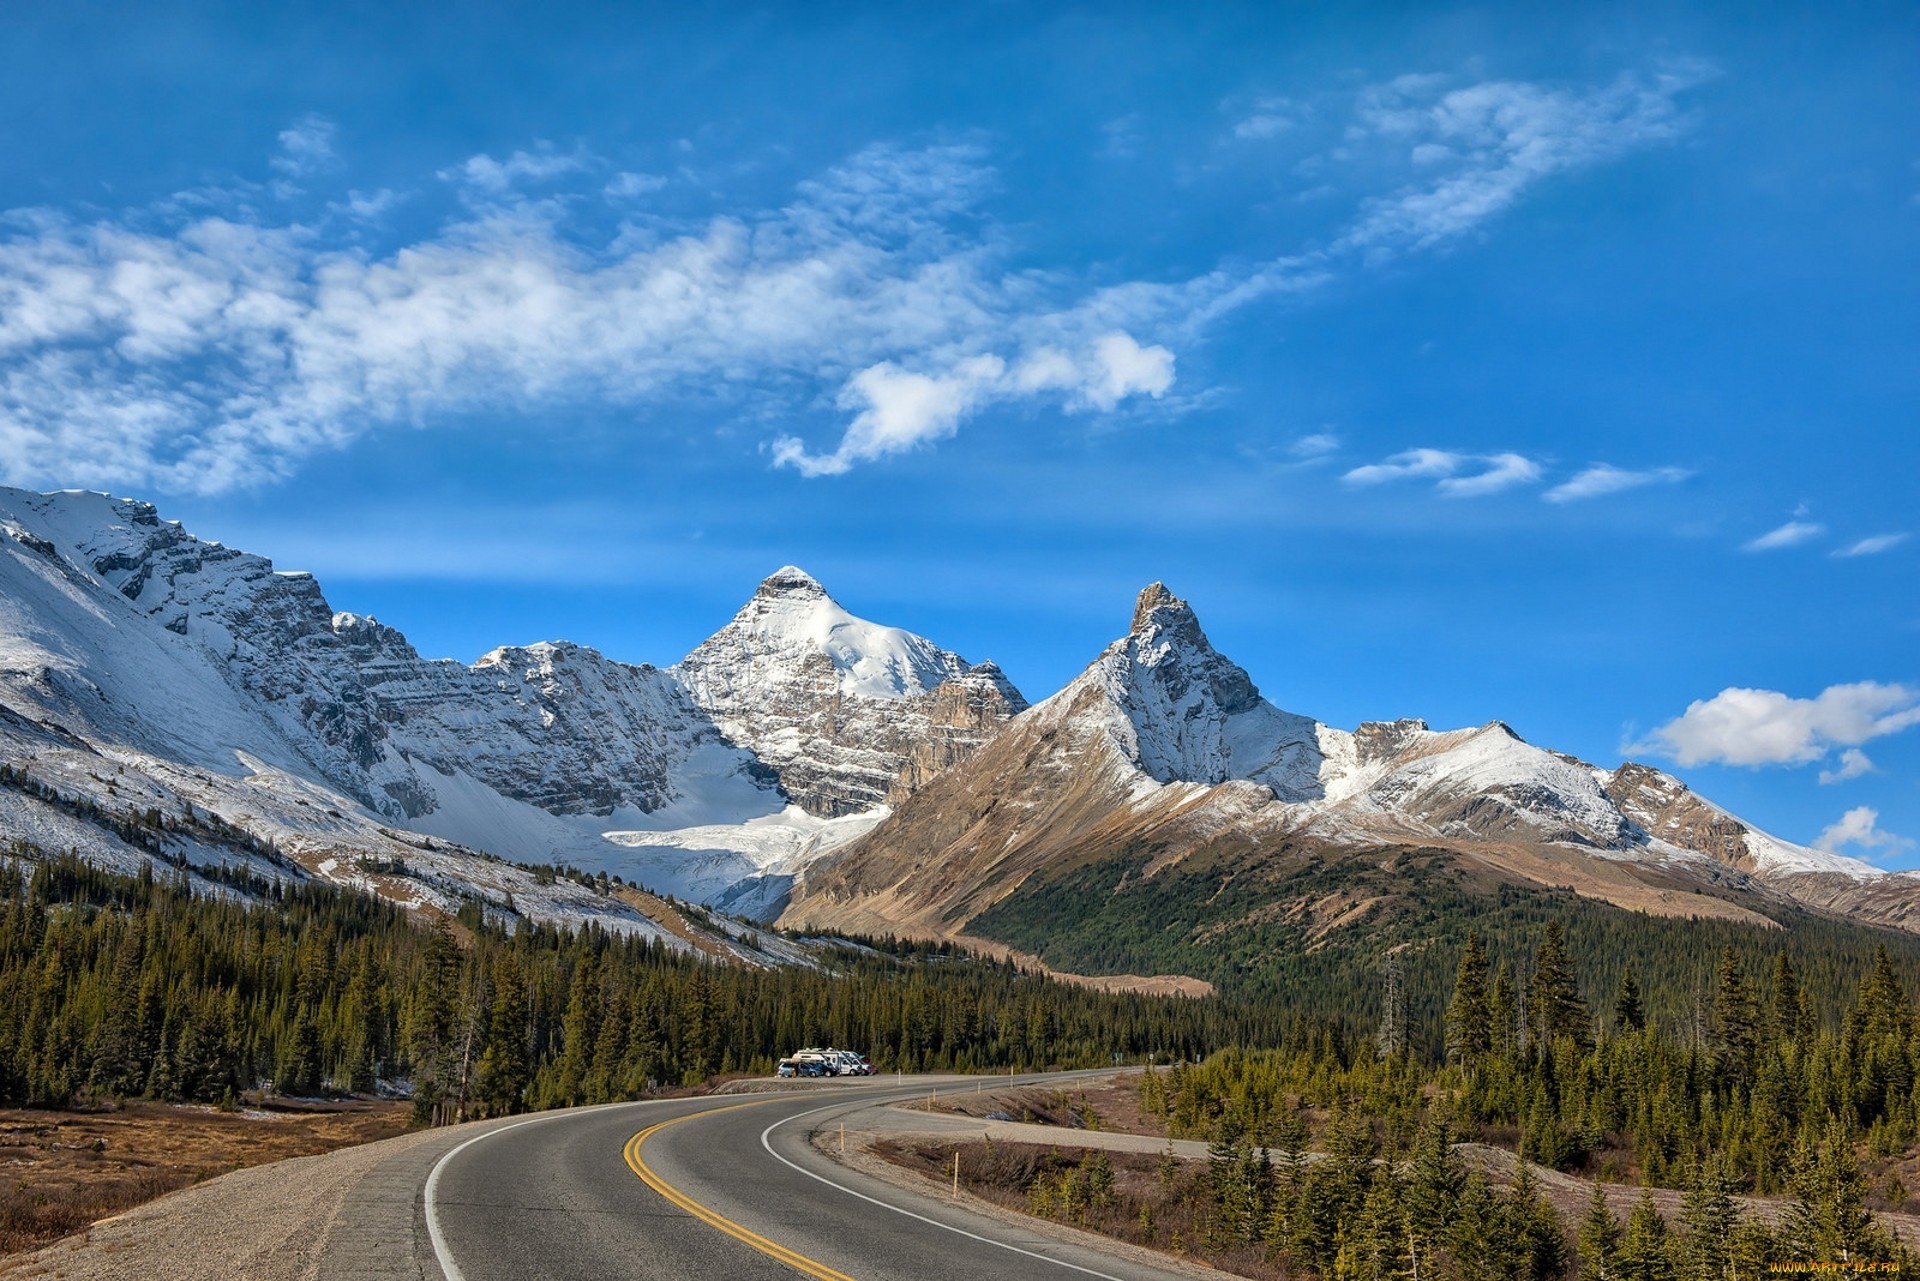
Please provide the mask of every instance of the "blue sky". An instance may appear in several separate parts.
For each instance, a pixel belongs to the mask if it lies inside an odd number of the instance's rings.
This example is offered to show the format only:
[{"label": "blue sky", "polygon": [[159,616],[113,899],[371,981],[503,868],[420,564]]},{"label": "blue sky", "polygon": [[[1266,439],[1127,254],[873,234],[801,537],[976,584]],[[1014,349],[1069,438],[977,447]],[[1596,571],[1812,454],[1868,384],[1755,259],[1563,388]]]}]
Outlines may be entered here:
[{"label": "blue sky", "polygon": [[0,480],[146,496],[195,531],[318,573],[336,608],[379,615],[437,656],[564,636],[630,661],[671,662],[726,619],[768,571],[797,562],[855,611],[998,661],[1033,698],[1052,692],[1125,626],[1138,587],[1165,579],[1277,704],[1341,725],[1411,714],[1445,727],[1503,718],[1531,740],[1602,763],[1648,758],[1776,834],[1900,866],[1920,865],[1920,511],[1920,289],[1920,13],[1910,5],[1481,7],[960,5],[729,7],[229,5],[15,7],[0,24]]}]

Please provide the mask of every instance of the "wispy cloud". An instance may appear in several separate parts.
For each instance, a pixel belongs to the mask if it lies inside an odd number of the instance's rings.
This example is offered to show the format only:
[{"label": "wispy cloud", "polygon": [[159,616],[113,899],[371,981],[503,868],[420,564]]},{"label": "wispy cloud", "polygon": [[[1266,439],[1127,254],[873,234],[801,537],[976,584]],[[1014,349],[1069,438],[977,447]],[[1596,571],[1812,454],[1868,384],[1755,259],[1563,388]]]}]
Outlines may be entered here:
[{"label": "wispy cloud", "polygon": [[1878,826],[1879,812],[1865,805],[1848,810],[1837,822],[1824,829],[1814,842],[1814,847],[1830,852],[1838,852],[1849,846],[1864,850],[1882,850],[1890,853],[1914,848],[1914,840],[1884,830]]},{"label": "wispy cloud", "polygon": [[1287,452],[1300,461],[1316,461],[1321,460],[1338,451],[1342,443],[1339,435],[1329,432],[1321,432],[1300,437],[1289,444]]},{"label": "wispy cloud", "polygon": [[501,194],[524,182],[546,182],[589,167],[590,157],[583,151],[560,153],[543,140],[532,150],[515,150],[503,161],[486,154],[474,155],[460,165],[440,171],[442,180],[458,181],[489,194]]},{"label": "wispy cloud", "polygon": [[618,199],[628,199],[660,190],[668,185],[668,179],[662,176],[636,172],[624,171],[615,174],[603,188],[604,195]]},{"label": "wispy cloud", "polygon": [[1439,481],[1437,488],[1442,495],[1460,498],[1485,496],[1534,482],[1542,475],[1540,466],[1524,456],[1510,452],[1493,455],[1482,460],[1484,469],[1464,475],[1450,476]]},{"label": "wispy cloud", "polygon": [[[1656,729],[1645,742],[1630,747],[1628,751],[1651,751],[1671,757],[1683,766],[1714,763],[1748,766],[1805,764],[1825,758],[1836,749],[1852,747],[1920,725],[1920,689],[1897,684],[1862,682],[1829,687],[1813,698],[1797,698],[1777,691],[1729,687],[1710,699],[1692,702],[1681,716]],[[1844,756],[1834,779],[1853,777],[1871,767]]]},{"label": "wispy cloud", "polygon": [[1381,463],[1364,465],[1346,472],[1342,479],[1351,486],[1370,486],[1406,480],[1433,479],[1437,492],[1448,497],[1465,498],[1486,496],[1538,480],[1542,470],[1537,463],[1520,454],[1509,452],[1486,455],[1466,454],[1430,448],[1417,448],[1392,455]]},{"label": "wispy cloud", "polygon": [[[392,424],[428,424],[477,408],[650,403],[685,394],[836,404],[846,415],[835,444],[812,446],[795,433],[770,442],[773,463],[820,476],[941,440],[987,406],[1023,403],[1094,415],[1169,396],[1181,353],[1223,318],[1260,299],[1315,288],[1383,249],[1416,249],[1463,230],[1544,178],[1672,137],[1685,77],[1661,76],[1581,91],[1501,82],[1448,89],[1438,80],[1400,81],[1366,98],[1357,128],[1367,136],[1446,150],[1426,184],[1364,203],[1325,247],[1182,280],[1126,280],[1095,287],[1074,267],[1015,263],[1016,237],[985,211],[999,179],[977,147],[870,148],[798,187],[787,204],[595,240],[561,222],[579,195],[632,199],[659,181],[550,144],[472,157],[440,171],[466,210],[425,235],[379,254],[293,218],[276,225],[236,201],[176,200],[107,217],[14,211],[0,240],[0,473],[14,483],[145,485],[208,492],[283,479],[306,458]],[[1470,498],[1537,481],[1540,467],[1520,454],[1462,455],[1428,476],[1442,495]],[[332,124],[311,116],[284,130],[272,166],[284,184],[338,167]],[[326,204],[343,225],[375,221],[397,196],[348,192]],[[1241,120],[1250,123],[1284,109],[1269,102]],[[1462,182],[1498,192],[1464,200]]]},{"label": "wispy cloud", "polygon": [[1285,97],[1267,97],[1256,100],[1251,111],[1238,119],[1232,129],[1233,137],[1243,141],[1255,141],[1274,138],[1295,128],[1299,106]]},{"label": "wispy cloud", "polygon": [[1684,126],[1676,98],[1711,74],[1704,64],[1687,64],[1650,76],[1628,74],[1600,87],[1555,88],[1527,82],[1491,81],[1450,89],[1445,78],[1426,75],[1403,77],[1363,93],[1349,142],[1383,141],[1406,148],[1408,159],[1435,176],[1371,201],[1340,241],[1340,246],[1376,252],[1425,247],[1459,236],[1513,206],[1530,188],[1553,176],[1675,138]]},{"label": "wispy cloud", "polygon": [[1801,544],[1820,537],[1826,533],[1826,527],[1820,523],[1795,519],[1788,522],[1743,544],[1742,550],[1749,552],[1759,552],[1781,549]]},{"label": "wispy cloud", "polygon": [[335,125],[320,115],[308,114],[278,134],[279,151],[270,159],[271,168],[286,178],[299,178],[336,168],[340,162],[334,147]]},{"label": "wispy cloud", "polygon": [[1690,477],[1691,472],[1677,467],[1663,467],[1639,471],[1623,469],[1607,464],[1596,464],[1585,469],[1572,478],[1546,491],[1543,497],[1548,502],[1565,503],[1603,496],[1652,485],[1677,483]]},{"label": "wispy cloud", "polygon": [[[337,448],[381,423],[423,422],[475,406],[597,400],[627,404],[685,391],[823,380],[855,416],[844,445],[819,457],[784,445],[778,459],[818,474],[950,434],[961,416],[988,401],[1023,397],[1096,413],[1164,393],[1173,381],[1174,353],[1131,332],[1192,310],[1194,293],[1142,284],[1074,294],[1002,272],[996,243],[952,231],[947,221],[993,181],[975,152],[951,148],[908,154],[877,147],[810,182],[792,204],[745,219],[721,218],[672,238],[590,251],[569,240],[541,205],[492,207],[383,258],[320,248],[306,230],[203,215],[165,234],[126,221],[80,222],[43,215],[0,246],[0,470],[17,483],[148,484],[209,492],[281,478],[314,451]],[[462,172],[483,188],[576,163],[558,156],[535,162],[468,162]]]},{"label": "wispy cloud", "polygon": [[1908,541],[1911,536],[1908,532],[1897,532],[1866,537],[1830,553],[1837,558],[1848,558],[1882,554]]}]

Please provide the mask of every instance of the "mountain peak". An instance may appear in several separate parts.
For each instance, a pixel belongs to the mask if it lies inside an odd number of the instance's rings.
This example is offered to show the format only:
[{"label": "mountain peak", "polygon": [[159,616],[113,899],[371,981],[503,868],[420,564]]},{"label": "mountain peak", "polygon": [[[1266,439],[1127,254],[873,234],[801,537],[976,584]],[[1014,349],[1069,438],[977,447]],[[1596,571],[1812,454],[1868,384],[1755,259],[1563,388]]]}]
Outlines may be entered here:
[{"label": "mountain peak", "polygon": [[1187,602],[1176,596],[1161,582],[1155,581],[1143,589],[1139,594],[1129,633],[1137,635],[1146,629],[1153,620],[1153,615],[1162,609],[1191,613]]},{"label": "mountain peak", "polygon": [[823,598],[826,594],[821,584],[806,572],[795,566],[787,565],[777,570],[760,584],[755,594],[762,598],[786,597],[803,598]]}]

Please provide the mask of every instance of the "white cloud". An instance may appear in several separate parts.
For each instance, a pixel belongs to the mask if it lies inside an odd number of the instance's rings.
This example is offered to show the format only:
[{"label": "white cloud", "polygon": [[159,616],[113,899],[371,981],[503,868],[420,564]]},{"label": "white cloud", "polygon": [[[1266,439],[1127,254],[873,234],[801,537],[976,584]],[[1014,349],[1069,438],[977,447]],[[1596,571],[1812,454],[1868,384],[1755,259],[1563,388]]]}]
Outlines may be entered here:
[{"label": "white cloud", "polygon": [[1280,96],[1258,99],[1250,113],[1236,122],[1232,131],[1234,138],[1246,141],[1255,141],[1273,138],[1294,129],[1296,123],[1295,116],[1300,108],[1290,100]]},{"label": "white cloud", "polygon": [[288,178],[296,178],[331,169],[338,165],[338,157],[333,145],[335,126],[326,118],[310,113],[278,134],[279,151],[270,160],[271,168]]},{"label": "white cloud", "polygon": [[1127,333],[1111,333],[1097,338],[1093,344],[1094,374],[1083,386],[1080,393],[1089,405],[1104,411],[1110,411],[1126,398],[1139,394],[1158,399],[1173,385],[1175,360],[1172,352],[1161,346],[1143,346]]},{"label": "white cloud", "polygon": [[650,174],[624,171],[616,174],[603,188],[604,194],[613,198],[626,199],[657,191],[668,185],[666,177]]},{"label": "white cloud", "polygon": [[1349,130],[1349,146],[1375,141],[1405,148],[1409,161],[1424,169],[1441,169],[1433,179],[1370,201],[1337,247],[1377,252],[1426,247],[1461,235],[1512,206],[1529,188],[1554,175],[1585,167],[1676,137],[1682,126],[1676,97],[1705,77],[1704,69],[1693,65],[1648,78],[1629,74],[1598,88],[1557,89],[1526,82],[1492,81],[1446,90],[1443,77],[1412,76],[1374,87],[1362,94],[1356,125]]},{"label": "white cloud", "polygon": [[[1681,716],[1656,730],[1638,749],[1660,752],[1686,767],[1709,762],[1738,765],[1803,764],[1822,759],[1836,748],[1855,747],[1870,740],[1920,725],[1920,688],[1871,682],[1831,686],[1810,700],[1770,690],[1727,688],[1709,700],[1692,702]],[[1845,757],[1837,777],[1852,777]]]},{"label": "white cloud", "polygon": [[1839,558],[1847,558],[1880,554],[1906,542],[1912,536],[1906,532],[1898,532],[1867,537],[1834,551],[1832,555]]},{"label": "white cloud", "polygon": [[1342,479],[1350,485],[1369,486],[1409,479],[1433,479],[1437,491],[1446,497],[1463,498],[1486,496],[1539,479],[1539,465],[1518,453],[1507,452],[1490,455],[1471,455],[1429,448],[1417,448],[1392,455],[1381,463],[1364,465],[1346,472]]},{"label": "white cloud", "polygon": [[[265,222],[246,201],[181,198],[103,218],[13,210],[0,233],[0,476],[15,484],[142,486],[208,492],[284,479],[306,458],[390,425],[428,425],[476,408],[643,404],[688,394],[839,403],[851,414],[838,445],[817,454],[795,437],[776,441],[774,460],[807,473],[837,470],[944,438],[986,406],[1019,402],[1099,414],[1172,391],[1179,351],[1223,317],[1263,297],[1310,289],[1349,268],[1342,250],[1423,243],[1422,235],[1385,232],[1384,206],[1369,204],[1331,248],[1174,281],[1131,280],[1091,289],[1070,269],[1016,262],[1014,237],[981,210],[998,181],[977,147],[870,148],[799,188],[786,205],[590,241],[561,222],[579,194],[640,195],[657,180],[542,143],[498,157],[482,153],[441,172],[467,210],[421,238],[379,254],[363,249],[359,231],[327,241],[326,223]],[[1610,116],[1593,103],[1634,98],[1618,89],[1583,94],[1500,85],[1512,102],[1559,95],[1591,109],[1533,122],[1541,137],[1661,116],[1653,101],[1678,91],[1662,81]],[[1451,496],[1481,495],[1538,479],[1537,465],[1517,455],[1446,455],[1456,462],[1426,475]],[[309,116],[283,132],[274,164],[289,191],[293,178],[336,165],[330,122]],[[1422,141],[1471,150],[1470,99],[1439,99]],[[338,223],[374,220],[399,197],[386,190],[331,201]],[[1542,143],[1555,159],[1531,174],[1609,157],[1629,144]],[[1409,109],[1436,91],[1405,80],[1394,91]],[[546,183],[554,200],[529,202],[519,192]]]},{"label": "white cloud", "polygon": [[444,179],[459,181],[488,194],[503,194],[524,181],[545,182],[582,169],[588,164],[588,157],[582,152],[564,154],[554,151],[549,143],[540,142],[533,151],[515,150],[503,161],[486,154],[477,154],[458,166],[442,171],[439,176]]},{"label": "white cloud", "polygon": [[1418,448],[1393,455],[1381,463],[1364,465],[1348,471],[1342,478],[1346,483],[1357,485],[1372,485],[1407,479],[1451,476],[1466,461],[1463,456],[1455,453],[1427,448]]},{"label": "white cloud", "polygon": [[1795,519],[1745,543],[1742,549],[1749,552],[1774,550],[1797,545],[1819,537],[1825,534],[1826,528],[1823,524]]},{"label": "white cloud", "polygon": [[1520,485],[1534,483],[1542,471],[1536,463],[1517,453],[1501,453],[1484,459],[1485,469],[1472,474],[1451,476],[1439,481],[1437,487],[1442,496],[1462,498],[1490,495]]},{"label": "white cloud", "polygon": [[402,197],[390,189],[383,188],[373,193],[363,193],[357,190],[350,190],[346,200],[329,205],[333,209],[359,221],[372,221],[400,202]]},{"label": "white cloud", "polygon": [[1546,491],[1543,497],[1548,502],[1563,503],[1607,495],[1650,485],[1675,483],[1687,479],[1692,473],[1674,466],[1637,471],[1623,469],[1607,464],[1596,464],[1585,469],[1569,480]]},{"label": "white cloud", "polygon": [[793,466],[808,476],[842,474],[856,462],[874,460],[953,435],[961,419],[1002,379],[1007,366],[996,356],[975,356],[949,372],[938,376],[906,371],[886,361],[863,370],[851,378],[839,401],[843,408],[860,408],[834,454],[822,456],[808,454],[801,440],[783,436],[774,446],[776,463]]},{"label": "white cloud", "polygon": [[1868,850],[1879,849],[1891,852],[1912,848],[1915,843],[1912,839],[1899,836],[1878,827],[1879,812],[1869,807],[1861,806],[1849,810],[1835,823],[1824,829],[1814,842],[1815,848],[1838,853],[1843,847],[1850,846]]},{"label": "white cloud", "polygon": [[1822,785],[1830,785],[1860,777],[1876,771],[1872,761],[1866,754],[1857,748],[1847,748],[1841,754],[1839,769],[1821,770],[1817,781]]},{"label": "white cloud", "polygon": [[1341,445],[1341,438],[1336,434],[1323,432],[1308,435],[1297,439],[1288,446],[1288,452],[1299,460],[1320,460],[1338,451]]},{"label": "white cloud", "polygon": [[1011,368],[995,354],[971,356],[938,373],[910,371],[887,361],[860,371],[850,379],[839,400],[841,408],[858,410],[837,448],[830,454],[811,454],[800,439],[784,435],[773,444],[775,462],[810,476],[843,474],[855,463],[875,460],[954,435],[963,417],[985,404],[1040,393],[1062,393],[1066,409],[1112,410],[1130,396],[1160,397],[1172,385],[1174,357],[1165,347],[1140,345],[1130,334],[1121,332],[1099,335],[1078,355],[1050,346],[1032,351]]}]

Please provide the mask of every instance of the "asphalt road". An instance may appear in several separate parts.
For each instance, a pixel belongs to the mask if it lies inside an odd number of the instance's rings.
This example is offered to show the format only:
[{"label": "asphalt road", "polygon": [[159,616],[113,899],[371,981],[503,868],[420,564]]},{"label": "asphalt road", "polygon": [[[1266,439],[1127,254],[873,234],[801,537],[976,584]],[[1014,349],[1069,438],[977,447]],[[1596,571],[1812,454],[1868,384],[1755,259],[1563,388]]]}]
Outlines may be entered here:
[{"label": "asphalt road", "polygon": [[1122,1259],[1032,1229],[969,1212],[906,1176],[887,1181],[851,1170],[812,1148],[807,1137],[879,1103],[924,1096],[929,1085],[876,1078],[840,1090],[663,1101],[553,1114],[489,1131],[449,1152],[433,1168],[424,1205],[433,1251],[449,1281],[528,1281],[532,1278],[739,1278],[743,1281],[789,1281],[798,1274],[828,1281],[913,1281],[1106,1278],[1129,1281],[1188,1275]]}]

